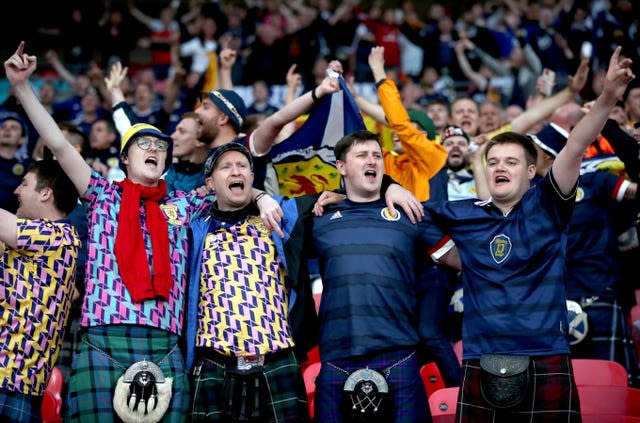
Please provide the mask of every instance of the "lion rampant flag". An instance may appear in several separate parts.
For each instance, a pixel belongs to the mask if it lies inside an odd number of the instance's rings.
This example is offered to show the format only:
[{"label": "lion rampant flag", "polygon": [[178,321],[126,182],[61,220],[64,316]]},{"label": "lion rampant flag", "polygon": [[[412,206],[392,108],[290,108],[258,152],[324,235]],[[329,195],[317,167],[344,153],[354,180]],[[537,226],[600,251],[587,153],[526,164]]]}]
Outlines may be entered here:
[{"label": "lion rampant flag", "polygon": [[366,129],[360,112],[342,76],[337,76],[341,90],[331,95],[321,98],[312,110],[304,123],[288,138],[272,148],[270,156],[278,178],[280,194],[290,197],[318,193],[324,190],[333,190],[340,187],[340,176],[335,165],[334,146],[345,135],[358,130]]}]

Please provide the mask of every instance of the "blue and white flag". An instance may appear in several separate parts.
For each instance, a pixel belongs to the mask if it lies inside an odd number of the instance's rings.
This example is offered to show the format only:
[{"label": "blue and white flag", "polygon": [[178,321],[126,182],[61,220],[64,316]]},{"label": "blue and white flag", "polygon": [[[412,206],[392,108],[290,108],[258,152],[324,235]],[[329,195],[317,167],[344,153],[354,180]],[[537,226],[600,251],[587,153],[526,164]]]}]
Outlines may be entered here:
[{"label": "blue and white flag", "polygon": [[321,98],[312,110],[307,119],[295,133],[271,149],[270,156],[278,178],[280,194],[290,197],[318,193],[324,190],[333,190],[340,187],[340,176],[335,165],[334,146],[345,135],[358,130],[366,129],[360,112],[342,76],[337,76],[341,90],[331,95]]}]

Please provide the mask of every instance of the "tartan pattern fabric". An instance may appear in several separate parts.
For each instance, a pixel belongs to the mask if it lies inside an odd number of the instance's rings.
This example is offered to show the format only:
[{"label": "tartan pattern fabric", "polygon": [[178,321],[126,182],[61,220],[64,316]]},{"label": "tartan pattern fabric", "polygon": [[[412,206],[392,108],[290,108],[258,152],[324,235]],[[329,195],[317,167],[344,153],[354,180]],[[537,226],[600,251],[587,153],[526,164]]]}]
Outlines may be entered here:
[{"label": "tartan pattern fabric", "polygon": [[[71,377],[69,383],[69,392],[65,402],[68,408],[65,412],[65,421],[84,423],[89,422],[102,423],[120,421],[114,411],[112,404],[114,390],[118,379],[130,365],[143,359],[152,361],[159,365],[165,377],[173,377],[173,383],[171,404],[162,422],[186,422],[189,400],[189,383],[184,367],[184,360],[179,348],[173,349],[178,341],[178,336],[165,331],[149,327],[118,325],[92,327],[85,330],[82,336],[83,340],[74,359]],[[104,353],[90,346],[86,342],[101,349]],[[116,365],[113,360],[121,365]]]},{"label": "tartan pattern fabric", "polygon": [[[315,414],[319,423],[341,423],[345,421],[341,408],[343,397],[343,387],[349,375],[327,364],[331,363],[349,373],[367,367],[381,372],[404,359],[411,354],[411,350],[395,350],[365,356],[357,358],[332,360],[328,362],[323,362],[316,382],[315,407]],[[386,378],[394,417],[392,421],[396,423],[422,423],[431,421],[431,417],[425,389],[419,371],[420,365],[415,354],[408,359],[393,367]]]},{"label": "tartan pattern fabric", "polygon": [[[573,358],[592,358],[616,361],[624,366],[629,376],[629,383],[634,386],[640,386],[640,373],[638,369],[638,358],[630,327],[622,309],[615,298],[605,298],[601,297],[583,310],[587,313],[589,328],[586,338],[582,342],[571,346],[571,353]],[[576,299],[579,303],[581,299]]]},{"label": "tartan pattern fabric", "polygon": [[[280,423],[284,422],[303,423],[310,421],[306,392],[300,366],[292,351],[284,357],[265,364],[264,371],[271,396],[269,407],[273,413],[268,423]],[[225,374],[225,365],[202,357],[195,368],[192,384],[192,395],[191,418],[193,422],[223,422],[223,411],[220,403],[222,396],[222,390]]]},{"label": "tartan pattern fabric", "polygon": [[[188,226],[191,220],[208,208],[213,196],[201,197],[195,194],[188,195],[178,190],[170,194],[161,202],[160,206],[167,219],[169,234],[171,271],[175,282],[171,288],[168,301],[150,300],[135,304],[119,274],[119,270],[114,251],[122,193],[120,188],[111,184],[94,171],[83,199],[87,211],[88,227],[88,252],[86,282],[86,292],[83,304],[83,314],[81,323],[83,327],[92,326],[120,324],[148,325],[179,334],[182,329],[186,280],[185,264],[187,260],[188,244]],[[151,269],[151,243],[146,224],[143,224],[143,235],[147,251],[147,257]],[[141,206],[141,221],[145,222],[145,209]]]},{"label": "tartan pattern fabric", "polygon": [[0,261],[0,388],[31,395],[42,395],[50,373],[59,353],[65,327],[75,275],[75,268],[80,242],[74,228],[69,224],[44,220],[31,220],[17,219],[17,249],[6,248]]},{"label": "tartan pattern fabric", "polygon": [[507,410],[496,409],[490,406],[483,398],[480,386],[480,370],[479,360],[463,360],[462,376],[462,383],[457,402],[456,423],[508,422],[518,422],[523,421],[539,423],[544,422],[558,422],[581,423],[581,418],[578,392],[574,378],[570,358],[567,354],[541,357],[531,357],[532,363],[530,367],[531,375],[531,388],[525,398],[519,405]]},{"label": "tartan pattern fabric", "polygon": [[288,348],[294,345],[288,322],[288,297],[285,287],[285,271],[277,254],[274,243],[259,217],[251,217],[238,224],[219,229],[207,235],[203,251],[200,290],[198,325],[196,345],[200,347],[210,347],[226,355],[257,355]]},{"label": "tartan pattern fabric", "polygon": [[42,423],[42,418],[41,414],[42,396],[37,396],[27,395],[2,389],[0,389],[0,421],[15,423]]}]

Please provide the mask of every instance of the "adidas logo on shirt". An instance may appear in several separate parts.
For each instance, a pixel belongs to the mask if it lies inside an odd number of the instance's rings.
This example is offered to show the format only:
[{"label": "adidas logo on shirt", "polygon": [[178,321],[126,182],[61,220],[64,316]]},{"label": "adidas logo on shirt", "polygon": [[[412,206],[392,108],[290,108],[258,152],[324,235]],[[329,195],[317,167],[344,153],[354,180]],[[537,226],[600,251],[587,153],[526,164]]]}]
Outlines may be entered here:
[{"label": "adidas logo on shirt", "polygon": [[341,215],[340,211],[336,211],[330,218],[330,220],[333,220],[337,219],[342,218],[342,213]]}]

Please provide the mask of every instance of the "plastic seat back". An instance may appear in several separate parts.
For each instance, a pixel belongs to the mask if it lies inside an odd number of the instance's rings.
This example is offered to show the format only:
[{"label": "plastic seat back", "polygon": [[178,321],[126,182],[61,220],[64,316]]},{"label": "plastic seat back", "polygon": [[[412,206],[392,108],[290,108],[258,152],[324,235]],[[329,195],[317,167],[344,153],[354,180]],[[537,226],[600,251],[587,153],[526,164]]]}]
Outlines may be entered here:
[{"label": "plastic seat back", "polygon": [[578,392],[581,406],[581,410],[584,415],[611,415],[640,417],[640,390],[631,387],[609,386],[578,386]]},{"label": "plastic seat back", "polygon": [[305,385],[307,396],[309,408],[310,415],[313,420],[314,417],[314,406],[315,392],[316,388],[315,381],[320,371],[321,366],[321,362],[315,362],[307,366],[303,371],[303,377]]},{"label": "plastic seat back", "polygon": [[420,374],[422,378],[427,394],[429,397],[436,391],[440,389],[445,388],[444,382],[440,372],[435,362],[430,362],[423,365],[420,370]]},{"label": "plastic seat back", "polygon": [[429,397],[429,404],[432,417],[434,423],[453,423],[455,418],[457,400],[459,389],[459,387],[452,387],[448,388],[443,388],[436,391]]},{"label": "plastic seat back", "polygon": [[628,386],[628,374],[625,368],[617,362],[608,360],[594,359],[577,359],[572,359],[572,363],[576,384],[579,386],[619,386],[624,387]]},{"label": "plastic seat back", "polygon": [[64,382],[63,375],[59,368],[55,367],[52,370],[43,398],[41,410],[43,423],[55,423],[62,422],[62,393]]}]

